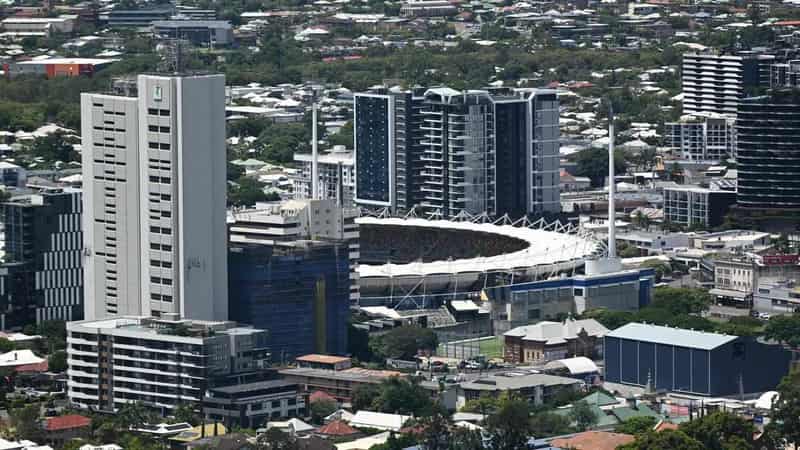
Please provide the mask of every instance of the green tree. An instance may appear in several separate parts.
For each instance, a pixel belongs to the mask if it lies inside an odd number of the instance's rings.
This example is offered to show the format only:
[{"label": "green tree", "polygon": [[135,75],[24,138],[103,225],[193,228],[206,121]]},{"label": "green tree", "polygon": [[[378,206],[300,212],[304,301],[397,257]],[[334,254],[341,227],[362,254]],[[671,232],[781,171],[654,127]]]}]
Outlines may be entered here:
[{"label": "green tree", "polygon": [[767,323],[764,330],[764,337],[781,343],[795,349],[800,348],[800,315],[795,314],[793,315],[779,315],[771,318]]},{"label": "green tree", "polygon": [[354,388],[353,391],[351,401],[354,411],[365,410],[369,410],[372,408],[373,400],[381,394],[381,386],[374,384],[369,384],[363,383]]},{"label": "green tree", "polygon": [[153,423],[156,418],[154,413],[139,402],[135,402],[131,403],[127,403],[118,409],[115,419],[115,424],[119,430],[127,430],[139,428],[146,424]]},{"label": "green tree", "polygon": [[4,353],[9,352],[15,349],[15,344],[11,341],[5,338],[0,338],[0,353]]},{"label": "green tree", "polygon": [[255,179],[245,176],[239,178],[233,185],[229,185],[227,199],[229,205],[238,207],[253,206],[257,202],[266,201],[268,197],[264,190],[264,184]]},{"label": "green tree", "polygon": [[38,325],[36,332],[36,334],[41,335],[45,341],[48,354],[58,350],[62,350],[66,348],[66,322],[58,320],[48,320],[50,321],[45,321]]},{"label": "green tree", "polygon": [[375,347],[383,358],[404,359],[411,359],[415,357],[419,351],[431,351],[436,349],[438,345],[438,339],[435,333],[429,329],[416,326],[404,326],[393,329],[384,335],[375,337]]},{"label": "green tree", "polygon": [[[771,418],[777,436],[792,444],[796,444],[800,443],[800,372],[793,372],[782,379],[781,383],[777,386],[778,397],[772,406]],[[770,320],[771,323],[775,318]]]},{"label": "green tree", "polygon": [[67,356],[65,350],[60,350],[51,354],[48,358],[48,370],[55,373],[60,373],[66,371],[67,367]]},{"label": "green tree", "polygon": [[573,431],[571,426],[571,422],[569,418],[563,415],[557,414],[551,411],[544,411],[532,415],[530,421],[530,431],[532,435],[538,438],[567,434]]},{"label": "green tree", "polygon": [[668,310],[673,314],[696,314],[701,312],[707,310],[712,301],[710,294],[706,291],[701,289],[665,287],[660,287],[654,290],[653,300],[650,306],[657,308],[662,308]]},{"label": "green tree", "polygon": [[652,430],[657,422],[655,418],[651,416],[643,416],[639,417],[633,417],[618,424],[615,428],[614,432],[635,435],[646,433]]},{"label": "green tree", "polygon": [[15,434],[17,439],[24,440],[39,441],[42,437],[42,429],[39,424],[40,406],[37,402],[34,404],[30,404],[20,408],[12,409],[9,413],[11,422],[15,429]]},{"label": "green tree", "polygon": [[680,430],[698,441],[708,450],[740,450],[751,449],[753,445],[753,436],[755,429],[751,422],[729,412],[719,411],[680,425]]},{"label": "green tree", "polygon": [[188,423],[194,426],[199,425],[202,421],[194,405],[190,403],[180,403],[175,409],[173,413],[173,418],[176,423]]},{"label": "green tree", "polygon": [[228,162],[227,165],[227,170],[226,177],[228,181],[234,181],[239,179],[244,176],[246,170],[242,167]]},{"label": "green tree", "polygon": [[483,437],[480,431],[457,427],[450,435],[449,445],[447,446],[447,450],[483,450],[485,449]]},{"label": "green tree", "polygon": [[56,132],[43,137],[37,137],[34,142],[31,148],[31,153],[36,157],[40,157],[49,162],[58,161],[66,162],[73,161],[78,161],[79,157],[78,153],[74,149],[72,144],[68,143],[63,132]]},{"label": "green tree", "polygon": [[256,450],[299,450],[299,446],[297,440],[293,435],[284,432],[276,428],[271,428],[257,438],[256,445]]},{"label": "green tree", "polygon": [[620,327],[635,320],[635,316],[634,313],[623,311],[614,311],[601,308],[586,311],[580,317],[587,318],[593,318],[609,329],[612,330]]},{"label": "green tree", "polygon": [[[603,185],[603,181],[608,175],[608,153],[606,149],[594,148],[592,149],[584,150],[578,153],[576,159],[577,166],[576,169],[576,175],[590,178],[592,186],[599,187]],[[626,172],[627,165],[625,161],[624,152],[620,151],[615,151],[614,160],[615,173],[621,175]]]},{"label": "green tree", "polygon": [[634,442],[618,447],[619,450],[704,450],[703,444],[685,434],[684,432],[676,430],[665,430],[657,433],[653,431],[638,435]]},{"label": "green tree", "polygon": [[499,398],[497,411],[486,418],[486,430],[488,434],[491,447],[494,450],[516,450],[524,448],[529,438],[531,427],[529,421],[528,403],[524,400],[509,395],[505,393]]},{"label": "green tree", "polygon": [[448,450],[448,442],[453,438],[450,430],[451,424],[447,415],[438,412],[420,421],[420,425],[424,430],[421,437],[421,443],[425,450]]},{"label": "green tree", "polygon": [[461,410],[463,412],[479,413],[480,414],[487,415],[494,412],[498,406],[498,398],[488,394],[484,394],[475,399],[467,400]]},{"label": "green tree", "polygon": [[380,394],[372,401],[372,407],[379,412],[393,413],[418,417],[427,417],[432,415],[435,411],[435,406],[428,391],[417,383],[408,381],[398,377],[391,377],[380,384]]},{"label": "green tree", "polygon": [[311,417],[312,422],[316,424],[322,424],[325,417],[326,417],[333,413],[337,410],[337,404],[334,400],[328,399],[320,399],[312,402],[310,407]]},{"label": "green tree", "polygon": [[586,401],[579,401],[574,403],[571,411],[570,416],[580,431],[584,431],[590,428],[596,424],[598,419],[594,412]]}]

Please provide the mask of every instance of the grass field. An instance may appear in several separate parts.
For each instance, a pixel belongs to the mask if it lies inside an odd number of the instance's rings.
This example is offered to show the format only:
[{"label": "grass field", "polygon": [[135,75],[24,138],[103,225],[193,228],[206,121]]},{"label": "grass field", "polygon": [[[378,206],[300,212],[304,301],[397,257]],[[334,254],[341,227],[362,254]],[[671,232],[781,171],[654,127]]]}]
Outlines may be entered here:
[{"label": "grass field", "polygon": [[486,356],[487,359],[496,358],[502,358],[503,354],[503,345],[502,336],[498,336],[493,339],[488,339],[480,341],[480,353]]}]

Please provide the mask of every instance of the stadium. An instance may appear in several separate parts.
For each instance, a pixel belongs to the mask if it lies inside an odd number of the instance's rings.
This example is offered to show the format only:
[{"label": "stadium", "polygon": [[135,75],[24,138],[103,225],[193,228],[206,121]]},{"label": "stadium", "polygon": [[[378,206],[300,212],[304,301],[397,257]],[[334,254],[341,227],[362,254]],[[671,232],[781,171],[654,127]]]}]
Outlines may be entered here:
[{"label": "stadium", "polygon": [[524,218],[514,222],[505,217],[491,223],[484,217],[464,217],[454,220],[432,220],[413,217],[400,218],[363,216],[356,220],[359,225],[360,263],[358,270],[362,306],[386,306],[399,309],[439,307],[444,298],[463,297],[478,293],[487,288],[552,278],[562,274],[571,275],[584,264],[586,259],[601,256],[605,250],[604,244],[576,227],[555,222],[548,224],[542,220],[531,222]]}]

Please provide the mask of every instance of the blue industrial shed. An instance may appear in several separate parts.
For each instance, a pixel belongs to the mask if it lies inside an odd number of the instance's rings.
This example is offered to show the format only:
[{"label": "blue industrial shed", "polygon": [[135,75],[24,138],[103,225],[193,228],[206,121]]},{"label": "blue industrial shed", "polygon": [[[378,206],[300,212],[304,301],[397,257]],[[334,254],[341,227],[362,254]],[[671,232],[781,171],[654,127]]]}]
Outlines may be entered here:
[{"label": "blue industrial shed", "polygon": [[605,381],[646,387],[649,382],[654,389],[706,396],[721,396],[760,392],[774,389],[784,375],[788,373],[791,356],[789,352],[781,346],[765,344],[749,338],[639,323],[630,323],[607,334],[604,338]]}]

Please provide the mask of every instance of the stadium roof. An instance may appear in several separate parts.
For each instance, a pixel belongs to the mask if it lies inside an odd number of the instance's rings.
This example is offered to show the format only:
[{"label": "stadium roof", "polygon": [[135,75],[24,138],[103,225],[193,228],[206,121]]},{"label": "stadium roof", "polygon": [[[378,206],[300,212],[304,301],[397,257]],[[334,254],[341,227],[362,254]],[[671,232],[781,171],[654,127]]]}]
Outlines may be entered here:
[{"label": "stadium roof", "polygon": [[529,245],[521,250],[505,254],[487,257],[466,258],[454,260],[397,264],[371,265],[361,264],[358,269],[360,278],[382,277],[425,276],[439,274],[497,272],[525,269],[541,266],[543,272],[551,272],[552,266],[561,264],[566,269],[582,264],[585,259],[595,254],[601,248],[601,244],[593,238],[578,234],[571,234],[550,229],[487,223],[476,223],[465,221],[431,220],[416,218],[388,218],[362,217],[356,220],[358,224],[373,225],[400,226],[468,231],[495,234],[525,241]]},{"label": "stadium roof", "polygon": [[639,323],[629,323],[607,334],[606,337],[626,339],[668,345],[704,350],[711,350],[720,346],[728,343],[738,338],[737,336],[691,330],[655,325]]}]

